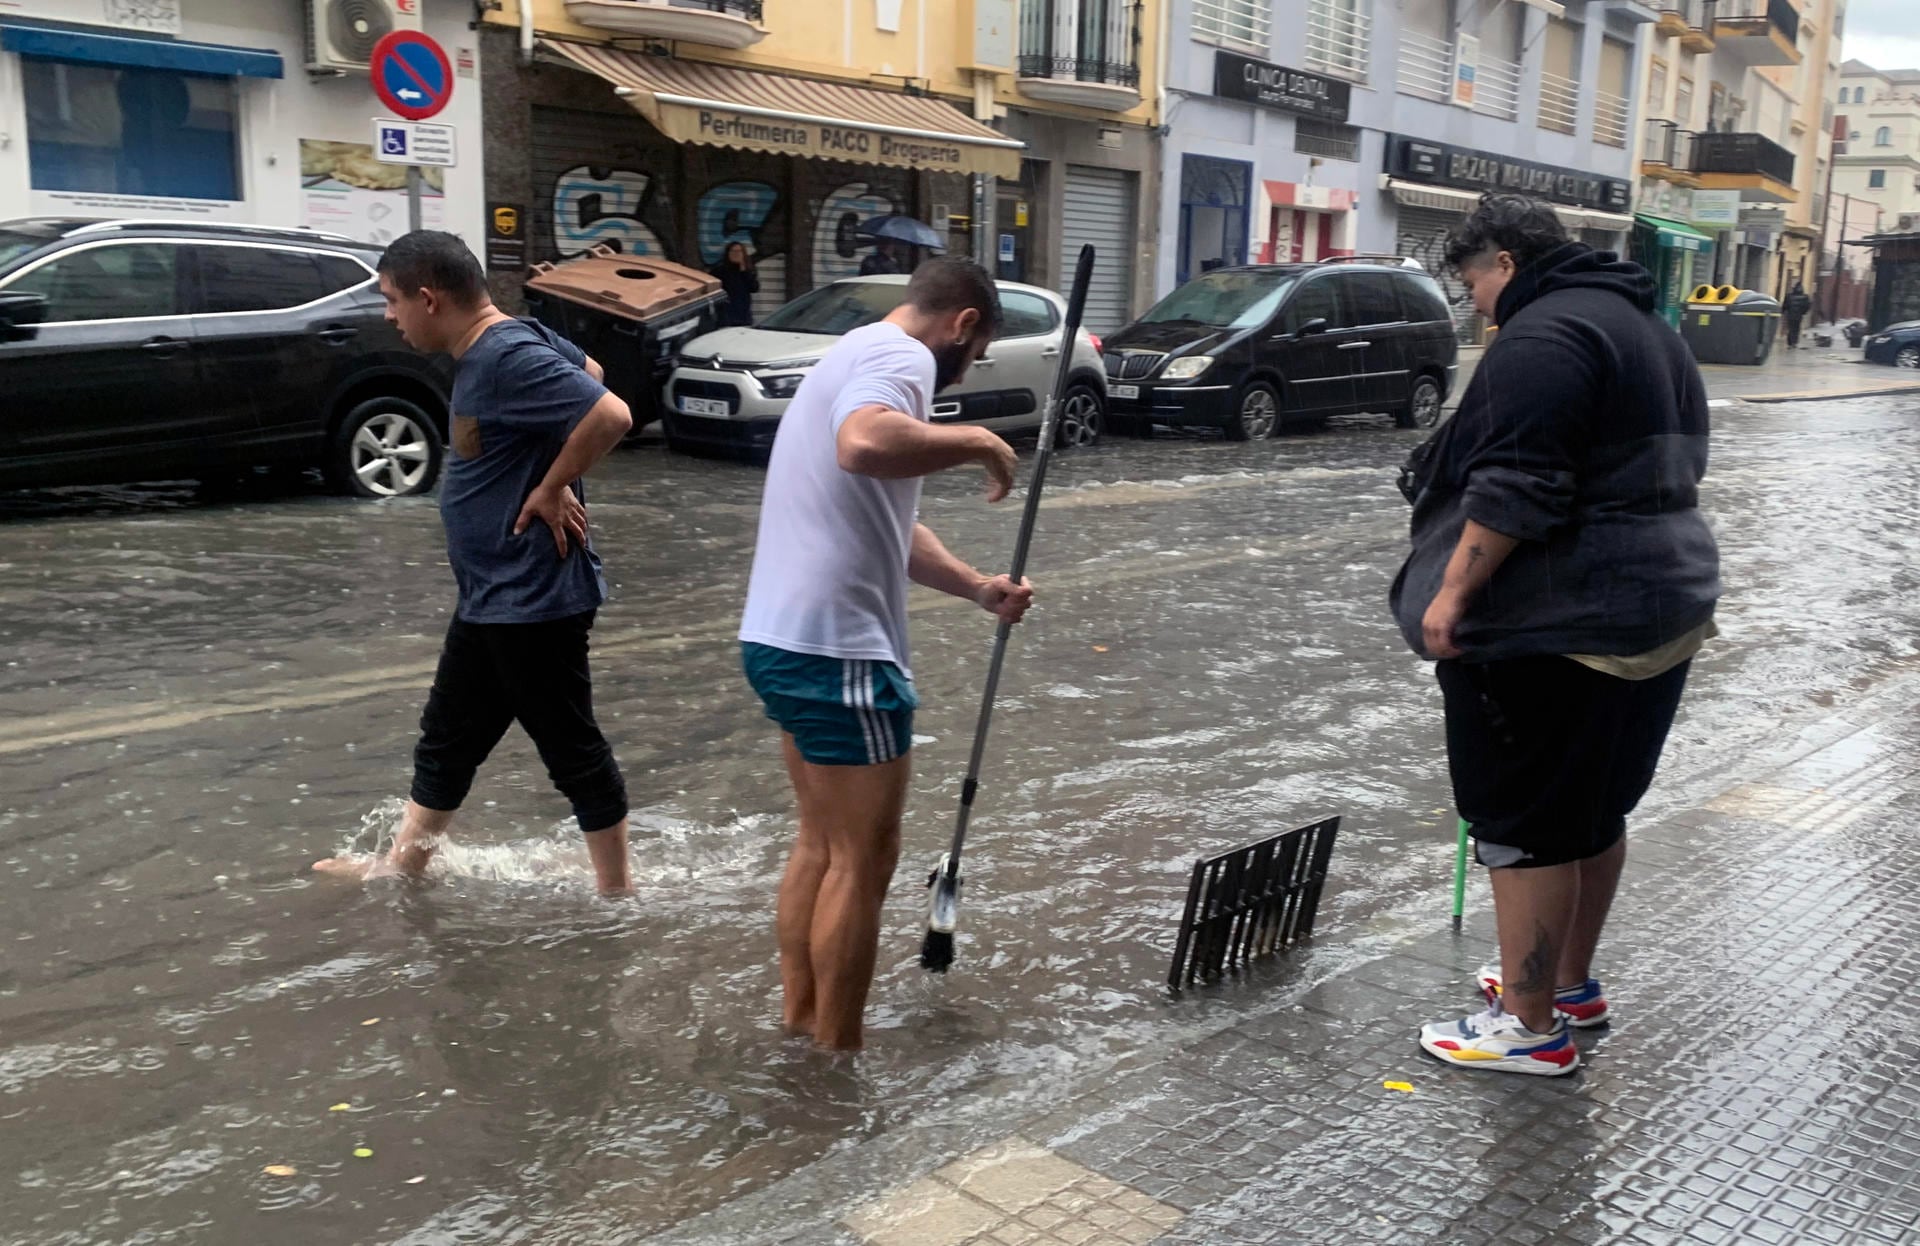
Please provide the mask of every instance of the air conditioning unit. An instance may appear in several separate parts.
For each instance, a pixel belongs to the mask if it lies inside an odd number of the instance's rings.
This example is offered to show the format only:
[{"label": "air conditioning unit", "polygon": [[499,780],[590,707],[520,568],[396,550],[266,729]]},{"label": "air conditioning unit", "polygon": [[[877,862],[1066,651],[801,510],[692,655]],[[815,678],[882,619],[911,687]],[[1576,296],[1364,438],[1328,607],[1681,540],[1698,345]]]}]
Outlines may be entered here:
[{"label": "air conditioning unit", "polygon": [[398,30],[421,30],[423,0],[306,0],[308,16],[307,68],[310,72],[333,74],[367,71],[374,47],[383,36]]},{"label": "air conditioning unit", "polygon": [[1920,212],[1910,214],[1901,214],[1898,219],[1897,232],[1920,232]]}]

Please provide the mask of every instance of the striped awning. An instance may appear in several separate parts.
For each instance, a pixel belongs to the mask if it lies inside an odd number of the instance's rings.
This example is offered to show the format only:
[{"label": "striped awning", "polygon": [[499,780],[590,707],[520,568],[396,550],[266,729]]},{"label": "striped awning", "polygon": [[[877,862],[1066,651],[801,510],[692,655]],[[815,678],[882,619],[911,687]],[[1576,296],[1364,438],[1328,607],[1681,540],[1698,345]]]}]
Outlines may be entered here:
[{"label": "striped awning", "polygon": [[598,45],[542,40],[543,47],[563,60],[628,91],[627,100],[663,134],[678,141],[767,151],[818,159],[1017,178],[1023,143],[1002,135],[938,99],[754,71],[710,63],[629,54]]},{"label": "striped awning", "polygon": [[[1468,214],[1479,205],[1481,193],[1410,182],[1382,174],[1381,185],[1400,204]],[[1565,228],[1623,232],[1633,227],[1633,217],[1626,215],[1556,203],[1549,203]]]}]

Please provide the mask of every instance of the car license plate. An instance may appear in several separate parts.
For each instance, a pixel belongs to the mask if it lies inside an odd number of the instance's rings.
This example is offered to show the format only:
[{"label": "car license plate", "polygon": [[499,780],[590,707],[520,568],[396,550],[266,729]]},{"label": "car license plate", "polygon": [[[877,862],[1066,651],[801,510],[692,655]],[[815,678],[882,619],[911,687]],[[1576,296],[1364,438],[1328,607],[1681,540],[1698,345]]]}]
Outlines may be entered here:
[{"label": "car license plate", "polygon": [[686,414],[714,416],[725,416],[729,414],[728,404],[723,400],[706,398],[686,397],[681,400],[682,409]]},{"label": "car license plate", "polygon": [[1136,385],[1122,385],[1116,384],[1109,387],[1111,397],[1121,399],[1138,399],[1140,395],[1140,387]]}]

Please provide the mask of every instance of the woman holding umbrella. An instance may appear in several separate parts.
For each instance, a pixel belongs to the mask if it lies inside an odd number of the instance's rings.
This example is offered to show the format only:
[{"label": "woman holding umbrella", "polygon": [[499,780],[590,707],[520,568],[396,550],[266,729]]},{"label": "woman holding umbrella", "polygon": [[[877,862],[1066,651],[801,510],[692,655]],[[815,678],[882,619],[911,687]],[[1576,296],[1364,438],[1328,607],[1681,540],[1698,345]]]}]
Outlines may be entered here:
[{"label": "woman holding umbrella", "polygon": [[751,326],[752,318],[751,296],[759,292],[759,282],[744,242],[734,241],[727,245],[722,260],[709,271],[721,282],[726,299],[721,316],[722,327]]},{"label": "woman holding umbrella", "polygon": [[944,239],[933,228],[912,217],[901,214],[888,214],[868,219],[859,228],[857,233],[876,240],[875,249],[862,261],[859,271],[861,276],[907,273],[914,269],[913,248],[922,248],[937,253],[945,250]]}]

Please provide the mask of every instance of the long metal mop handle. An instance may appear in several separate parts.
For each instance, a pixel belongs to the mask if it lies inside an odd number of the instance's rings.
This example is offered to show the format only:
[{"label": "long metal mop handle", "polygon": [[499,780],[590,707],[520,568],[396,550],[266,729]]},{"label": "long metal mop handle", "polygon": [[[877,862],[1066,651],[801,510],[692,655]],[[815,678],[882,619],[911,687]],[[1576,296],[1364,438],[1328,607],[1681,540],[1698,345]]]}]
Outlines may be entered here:
[{"label": "long metal mop handle", "polygon": [[[1059,361],[1053,386],[1044,414],[1032,478],[1028,487],[1009,576],[1017,586],[1021,582],[1037,520],[1039,505],[1057,430],[1059,411],[1067,388],[1096,251],[1089,243],[1081,248],[1069,296]],[[1011,627],[1003,620],[997,629],[945,873],[950,880],[958,877],[962,852],[968,828]]]}]

